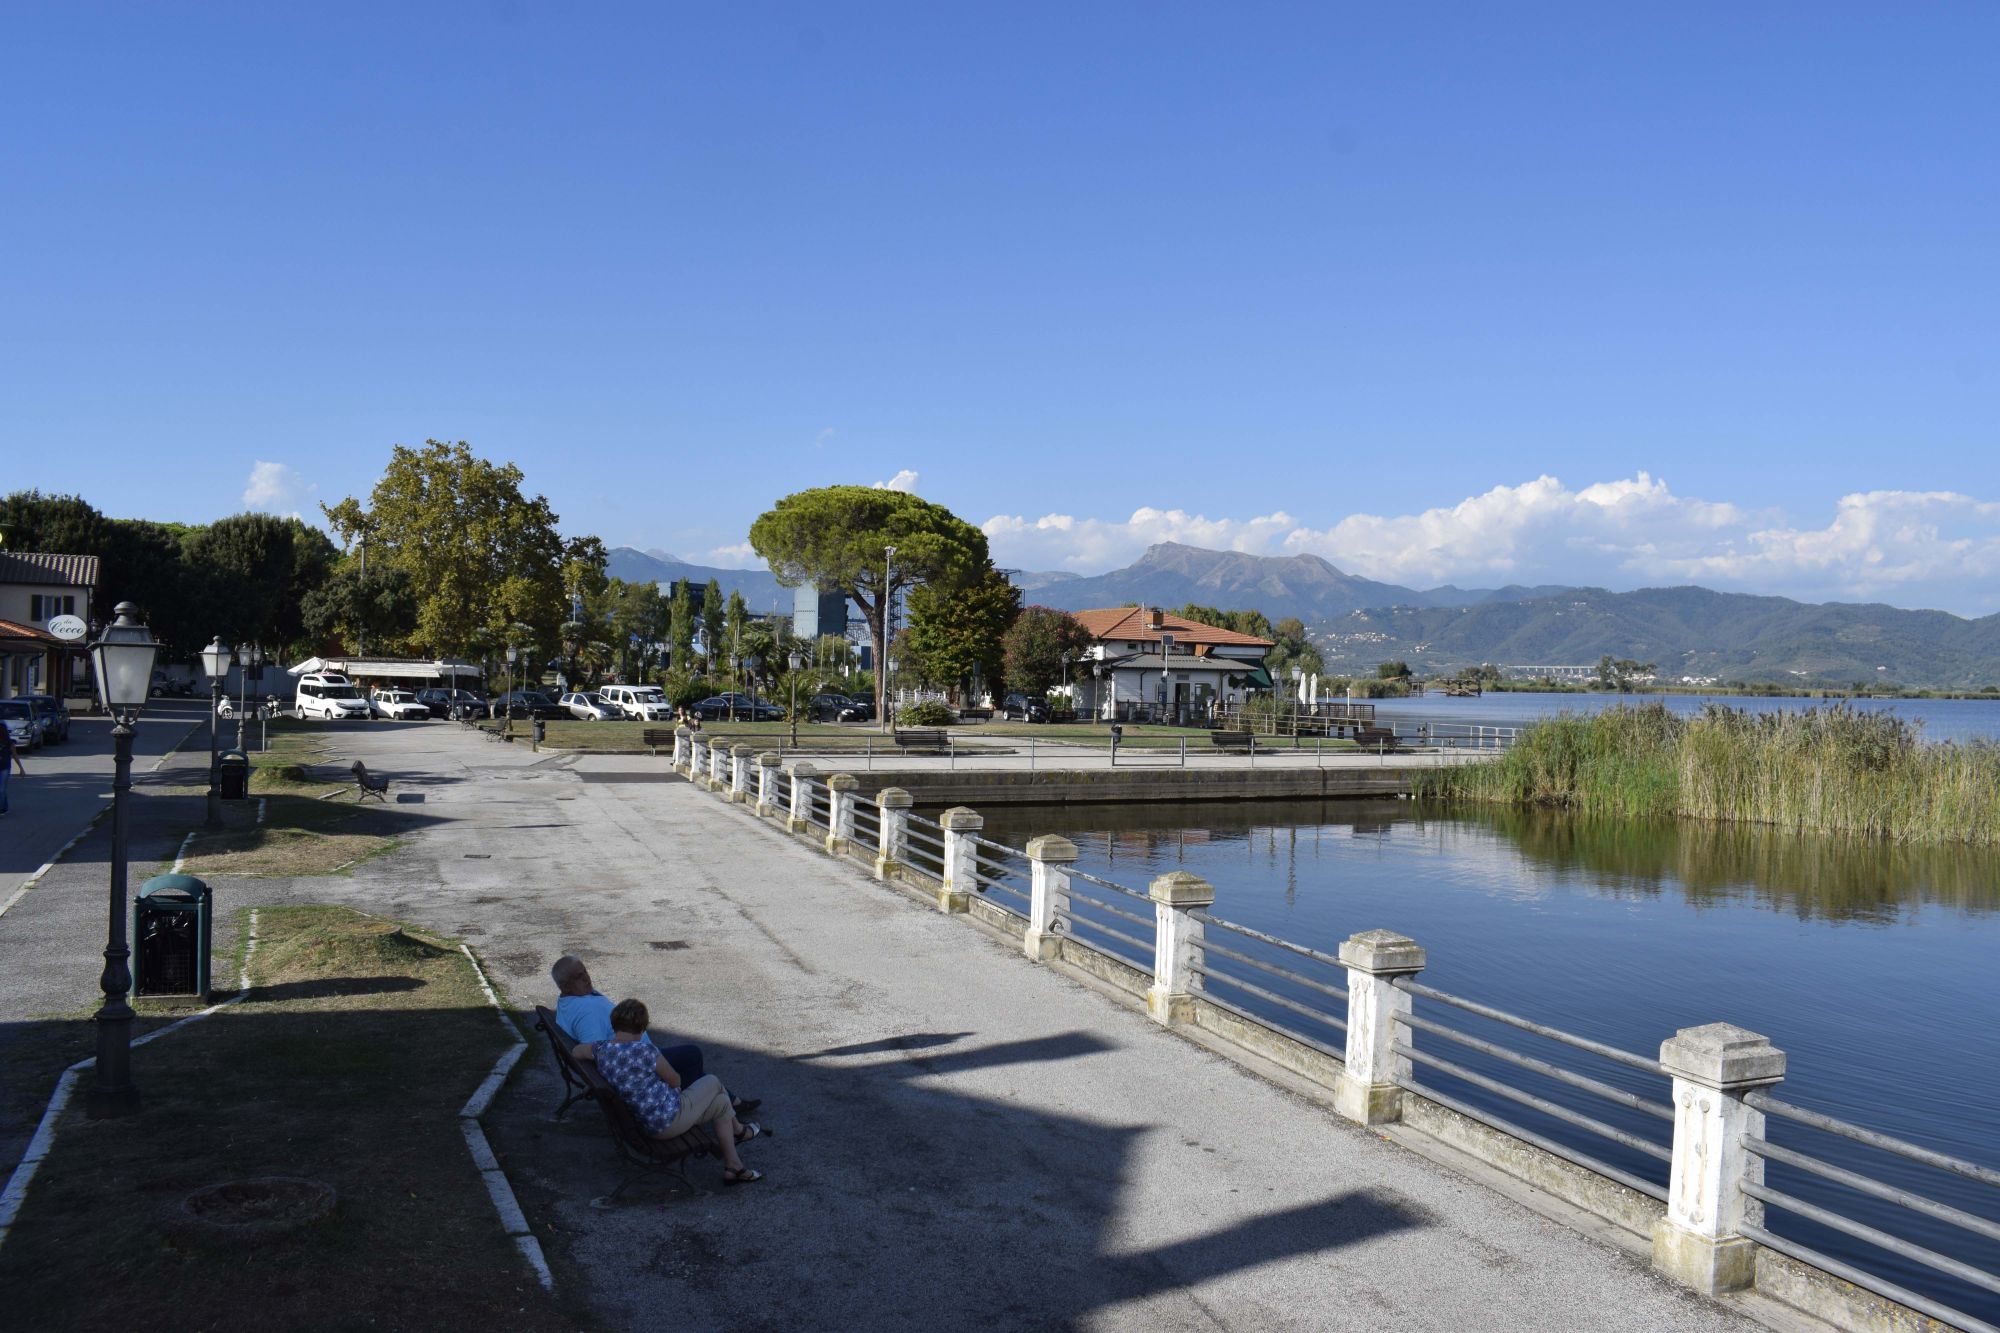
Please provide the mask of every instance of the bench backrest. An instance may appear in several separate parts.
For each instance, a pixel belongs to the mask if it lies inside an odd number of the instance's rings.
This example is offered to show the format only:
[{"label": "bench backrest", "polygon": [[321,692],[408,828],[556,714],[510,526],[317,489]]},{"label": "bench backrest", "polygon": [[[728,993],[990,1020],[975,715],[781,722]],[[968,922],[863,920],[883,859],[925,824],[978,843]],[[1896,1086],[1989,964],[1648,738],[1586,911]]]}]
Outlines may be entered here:
[{"label": "bench backrest", "polygon": [[561,1029],[552,1010],[536,1005],[537,1027],[546,1033],[565,1082],[585,1090],[585,1094],[601,1108],[613,1138],[630,1157],[670,1163],[686,1156],[714,1153],[716,1141],[703,1126],[666,1141],[650,1136],[616,1091],[591,1062],[577,1061],[571,1053],[575,1043]]}]

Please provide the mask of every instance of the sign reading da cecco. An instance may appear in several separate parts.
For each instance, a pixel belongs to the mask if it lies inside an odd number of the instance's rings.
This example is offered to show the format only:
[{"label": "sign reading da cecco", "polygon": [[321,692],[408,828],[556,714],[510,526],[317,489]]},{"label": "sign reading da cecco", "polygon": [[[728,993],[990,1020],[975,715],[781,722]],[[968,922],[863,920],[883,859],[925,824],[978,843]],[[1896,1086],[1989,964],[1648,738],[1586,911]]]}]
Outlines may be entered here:
[{"label": "sign reading da cecco", "polygon": [[61,640],[68,642],[79,641],[86,637],[89,625],[81,618],[75,615],[65,614],[56,616],[46,622],[46,628],[50,634]]}]

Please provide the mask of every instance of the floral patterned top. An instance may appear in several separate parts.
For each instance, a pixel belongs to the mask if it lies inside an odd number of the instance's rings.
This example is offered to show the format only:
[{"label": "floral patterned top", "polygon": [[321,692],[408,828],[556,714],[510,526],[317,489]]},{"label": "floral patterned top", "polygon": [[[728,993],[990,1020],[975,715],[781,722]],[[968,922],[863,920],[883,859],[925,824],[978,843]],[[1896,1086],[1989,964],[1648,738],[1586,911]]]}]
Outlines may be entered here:
[{"label": "floral patterned top", "polygon": [[643,1037],[631,1042],[600,1041],[592,1044],[597,1069],[616,1090],[647,1132],[656,1135],[663,1133],[677,1115],[681,1093],[660,1078],[656,1069],[660,1054],[649,1038]]}]

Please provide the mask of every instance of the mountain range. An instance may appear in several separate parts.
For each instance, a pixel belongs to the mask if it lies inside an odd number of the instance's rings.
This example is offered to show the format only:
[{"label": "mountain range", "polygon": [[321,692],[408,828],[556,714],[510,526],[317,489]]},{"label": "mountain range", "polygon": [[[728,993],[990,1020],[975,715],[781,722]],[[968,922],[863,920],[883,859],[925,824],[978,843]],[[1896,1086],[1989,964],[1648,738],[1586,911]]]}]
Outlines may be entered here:
[{"label": "mountain range", "polygon": [[[1908,610],[1877,603],[1805,603],[1781,597],[1719,592],[1691,586],[1621,592],[1559,585],[1414,589],[1349,575],[1318,556],[1265,557],[1162,542],[1125,568],[1090,577],[1052,570],[1010,574],[1029,602],[1070,611],[1136,603],[1173,609],[1191,603],[1227,609],[1258,609],[1274,621],[1292,615],[1305,622],[1334,673],[1364,672],[1385,659],[1405,659],[1420,670],[1450,670],[1486,662],[1505,666],[1593,664],[1604,655],[1657,663],[1660,675],[1846,686],[1857,681],[1972,689],[2000,681],[2000,614],[1972,620],[1935,610]],[[722,569],[681,561],[664,551],[612,550],[609,573],[631,581],[716,580],[725,591],[740,590],[753,610],[790,608],[792,595],[769,572]]]}]

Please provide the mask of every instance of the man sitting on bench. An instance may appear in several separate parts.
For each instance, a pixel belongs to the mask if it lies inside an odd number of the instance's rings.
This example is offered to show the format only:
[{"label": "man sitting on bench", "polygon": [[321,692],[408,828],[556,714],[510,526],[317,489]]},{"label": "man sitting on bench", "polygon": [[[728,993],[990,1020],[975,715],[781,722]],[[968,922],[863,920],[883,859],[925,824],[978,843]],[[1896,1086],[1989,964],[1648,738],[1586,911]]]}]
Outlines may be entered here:
[{"label": "man sitting on bench", "polygon": [[[560,993],[555,1010],[557,1024],[574,1043],[586,1045],[614,1038],[611,1016],[614,1003],[594,989],[588,969],[579,958],[566,954],[551,967],[551,975]],[[682,1087],[690,1086],[704,1076],[704,1063],[700,1047],[693,1044],[668,1044],[656,1040],[659,1052],[678,1076]],[[731,1109],[738,1114],[749,1114],[761,1104],[760,1099],[732,1098]]]}]

